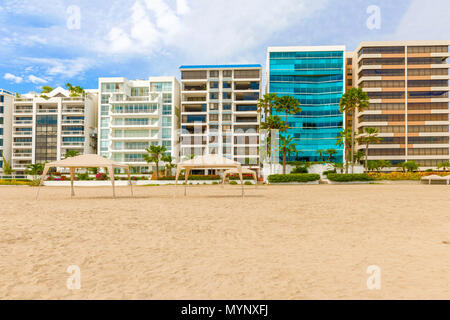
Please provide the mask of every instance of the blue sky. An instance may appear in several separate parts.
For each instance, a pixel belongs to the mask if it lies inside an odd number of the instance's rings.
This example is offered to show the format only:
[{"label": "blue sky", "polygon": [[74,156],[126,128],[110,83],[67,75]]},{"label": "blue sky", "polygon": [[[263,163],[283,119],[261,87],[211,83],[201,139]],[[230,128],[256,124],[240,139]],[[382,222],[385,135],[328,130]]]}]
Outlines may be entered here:
[{"label": "blue sky", "polygon": [[[47,0],[43,2],[32,0],[0,0],[0,87],[15,92],[38,91],[42,85],[61,86],[68,82],[87,88],[97,88],[98,77],[120,76],[132,79],[145,79],[151,76],[172,75],[179,77],[179,66],[185,64],[259,63],[264,65],[267,46],[290,45],[346,45],[348,50],[353,50],[361,41],[382,40],[449,40],[450,21],[447,17],[450,7],[450,0],[285,0],[97,0]],[[376,5],[380,10],[381,24],[379,29],[369,29],[367,7]]]}]

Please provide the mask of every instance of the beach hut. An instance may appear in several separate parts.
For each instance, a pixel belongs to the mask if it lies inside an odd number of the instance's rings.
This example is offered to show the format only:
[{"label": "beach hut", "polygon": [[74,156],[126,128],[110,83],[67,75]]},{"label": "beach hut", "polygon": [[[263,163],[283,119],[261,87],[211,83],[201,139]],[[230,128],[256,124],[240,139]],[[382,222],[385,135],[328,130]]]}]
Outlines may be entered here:
[{"label": "beach hut", "polygon": [[[225,183],[226,177],[230,175],[239,174],[238,170],[235,167],[234,169],[230,169],[225,171],[223,174],[223,186]],[[255,188],[257,185],[257,177],[256,172],[250,169],[244,168],[242,168],[242,174],[251,174],[255,182]]]},{"label": "beach hut", "polygon": [[185,161],[178,163],[177,167],[176,178],[175,184],[177,185],[180,173],[184,168],[185,172],[185,186],[184,193],[186,197],[186,188],[188,180],[189,175],[192,170],[199,169],[234,169],[239,175],[241,183],[242,191],[242,196],[244,196],[244,189],[242,173],[243,169],[240,163],[217,155],[205,155],[201,156],[198,156],[193,159]]},{"label": "beach hut", "polygon": [[114,168],[122,168],[126,170],[131,190],[131,196],[133,193],[129,166],[124,164],[119,163],[94,154],[86,154],[67,158],[63,160],[51,162],[46,164],[40,182],[36,196],[36,200],[39,195],[40,187],[43,183],[46,176],[50,168],[54,167],[69,168],[70,172],[71,184],[71,196],[75,196],[74,190],[75,169],[79,168],[106,168],[109,174],[112,186],[113,196],[115,199],[115,191]]}]

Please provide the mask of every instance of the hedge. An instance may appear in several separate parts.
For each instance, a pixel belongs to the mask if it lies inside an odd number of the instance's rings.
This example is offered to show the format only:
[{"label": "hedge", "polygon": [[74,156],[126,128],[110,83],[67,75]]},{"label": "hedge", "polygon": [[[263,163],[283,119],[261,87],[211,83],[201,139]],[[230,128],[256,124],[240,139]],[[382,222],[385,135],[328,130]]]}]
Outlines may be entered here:
[{"label": "hedge", "polygon": [[372,181],[375,179],[367,174],[343,174],[329,173],[327,176],[328,179],[335,182],[344,182],[363,181]]},{"label": "hedge", "polygon": [[269,183],[284,183],[297,182],[302,183],[315,181],[320,180],[320,175],[316,174],[284,174],[286,175],[280,174],[274,174],[276,175],[271,175],[268,177]]},{"label": "hedge", "polygon": [[[190,175],[188,180],[196,181],[211,180],[221,180],[220,176],[218,175]],[[161,177],[157,180],[166,181],[173,181],[177,178],[174,176],[167,176],[165,177]],[[183,175],[181,176],[180,174],[179,181],[181,181],[185,180],[185,176]]]}]

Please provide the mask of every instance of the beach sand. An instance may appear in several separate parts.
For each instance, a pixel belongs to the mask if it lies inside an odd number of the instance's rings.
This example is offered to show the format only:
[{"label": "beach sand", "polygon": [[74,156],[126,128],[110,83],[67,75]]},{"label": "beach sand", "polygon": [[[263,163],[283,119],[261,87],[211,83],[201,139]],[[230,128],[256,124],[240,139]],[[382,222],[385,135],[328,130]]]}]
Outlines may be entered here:
[{"label": "beach sand", "polygon": [[[246,186],[246,199],[241,199],[239,186],[189,186],[187,198],[183,196],[183,187],[136,187],[134,199],[129,197],[129,188],[117,188],[118,199],[111,200],[111,188],[76,188],[76,197],[71,200],[69,187],[42,187],[40,200],[34,201],[36,188],[7,186],[0,187],[0,299],[316,299],[450,299],[450,187],[435,185],[373,185],[262,186],[257,189]],[[371,264],[381,267],[381,290],[368,290],[366,270]],[[78,265],[81,271],[81,290],[69,290],[66,285],[69,265]]]}]

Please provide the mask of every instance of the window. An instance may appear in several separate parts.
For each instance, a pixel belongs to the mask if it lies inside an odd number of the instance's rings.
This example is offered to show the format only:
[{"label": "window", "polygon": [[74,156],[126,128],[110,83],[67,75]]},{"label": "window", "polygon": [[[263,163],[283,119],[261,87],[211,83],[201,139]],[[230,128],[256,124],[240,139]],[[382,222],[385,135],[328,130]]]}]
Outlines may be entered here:
[{"label": "window", "polygon": [[228,100],[232,99],[232,94],[229,92],[224,92],[223,94],[223,98],[224,100]]},{"label": "window", "polygon": [[164,105],[163,108],[163,115],[171,115],[172,113],[172,106],[168,105],[170,106]]},{"label": "window", "polygon": [[231,114],[223,114],[222,117],[222,121],[231,121]]},{"label": "window", "polygon": [[209,120],[212,121],[218,121],[219,117],[219,115],[217,114],[213,114],[209,115]]},{"label": "window", "polygon": [[232,77],[232,70],[224,70],[223,73],[223,77],[228,77],[228,78]]},{"label": "window", "polygon": [[219,85],[219,83],[215,81],[214,82],[210,82],[210,88],[213,89],[218,89]]},{"label": "window", "polygon": [[170,117],[164,116],[162,119],[162,126],[170,127],[171,125],[172,117],[168,116]]},{"label": "window", "polygon": [[101,129],[101,139],[108,139],[109,134],[109,130],[107,129]]},{"label": "window", "polygon": [[217,100],[218,98],[218,93],[210,93],[210,99],[213,100]]},{"label": "window", "polygon": [[210,76],[211,78],[215,78],[219,77],[219,71],[210,71]]},{"label": "window", "polygon": [[108,115],[109,113],[109,106],[107,105],[102,105],[101,108],[101,115]]},{"label": "window", "polygon": [[163,93],[163,103],[172,103],[172,94],[170,93]]},{"label": "window", "polygon": [[223,109],[224,111],[228,111],[232,110],[232,108],[231,104],[223,104]]},{"label": "window", "polygon": [[162,131],[162,139],[170,139],[171,137],[171,129],[169,128],[163,128]]}]

